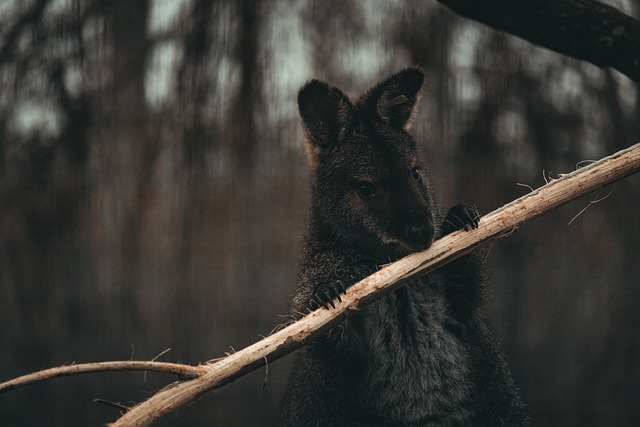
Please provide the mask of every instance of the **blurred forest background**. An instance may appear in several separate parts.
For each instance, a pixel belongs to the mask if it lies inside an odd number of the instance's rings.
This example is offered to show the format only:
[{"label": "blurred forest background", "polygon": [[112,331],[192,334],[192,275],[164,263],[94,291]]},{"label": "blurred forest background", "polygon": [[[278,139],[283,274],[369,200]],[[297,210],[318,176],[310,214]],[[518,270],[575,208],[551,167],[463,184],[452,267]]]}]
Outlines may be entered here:
[{"label": "blurred forest background", "polygon": [[[295,282],[297,249],[304,225],[308,174],[296,104],[297,89],[308,79],[319,77],[355,95],[400,68],[418,64],[428,75],[415,130],[441,204],[474,203],[486,213],[543,184],[545,178],[574,170],[580,161],[599,158],[640,141],[640,86],[622,74],[564,56],[459,16],[432,0],[389,1],[125,0],[1,0],[0,5],[0,381],[40,369],[74,362],[149,359],[170,348],[161,360],[196,364],[251,344],[283,321]],[[493,294],[486,311],[539,426],[640,425],[640,179],[637,175],[551,213],[492,244],[488,258]],[[0,426],[97,426],[117,419],[118,409],[92,402],[95,397],[128,405],[143,400],[175,377],[152,373],[103,373],[52,380],[0,395]],[[269,365],[267,380],[264,368],[206,396],[157,425],[228,426],[273,425],[293,355]],[[633,17],[640,18],[640,5],[634,0],[606,2]],[[589,201],[609,195],[570,223]]]}]

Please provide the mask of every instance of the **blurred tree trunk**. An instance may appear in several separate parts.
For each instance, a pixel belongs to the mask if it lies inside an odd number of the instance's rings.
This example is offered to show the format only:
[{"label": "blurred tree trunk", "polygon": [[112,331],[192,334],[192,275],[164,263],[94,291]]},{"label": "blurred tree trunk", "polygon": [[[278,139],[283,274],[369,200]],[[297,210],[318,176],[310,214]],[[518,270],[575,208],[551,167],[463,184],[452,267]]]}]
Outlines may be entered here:
[{"label": "blurred tree trunk", "polygon": [[[211,49],[213,44],[212,23],[214,5],[218,12],[221,3],[208,0],[196,0],[190,12],[187,31],[182,42],[184,51],[183,59],[178,74],[178,95],[182,107],[183,135],[183,152],[186,169],[192,172],[203,171],[205,164],[205,156],[208,150],[213,144],[215,136],[211,130],[206,127],[210,125],[204,114],[207,109],[206,102],[215,90],[213,77],[208,74],[208,62],[212,53]],[[214,61],[216,66],[219,53],[214,53]]]},{"label": "blurred tree trunk", "polygon": [[238,39],[234,55],[239,64],[240,80],[240,86],[233,104],[231,114],[231,149],[234,154],[234,168],[242,176],[250,175],[254,172],[255,164],[255,151],[258,140],[256,117],[261,106],[262,80],[261,65],[258,60],[260,51],[259,46],[259,40],[261,28],[261,3],[257,0],[243,0],[236,2],[238,17]]},{"label": "blurred tree trunk", "polygon": [[111,283],[114,300],[111,302],[122,308],[116,311],[124,316],[122,324],[133,327],[138,320],[134,284],[139,281],[138,271],[140,260],[141,241],[145,228],[144,221],[152,191],[149,185],[157,152],[157,142],[150,137],[145,96],[145,68],[149,44],[146,35],[147,19],[149,8],[149,0],[117,0],[108,11],[107,33],[112,45],[111,68],[112,72],[111,101],[106,107],[111,129],[106,129],[105,139],[100,144],[101,157],[106,160],[107,167],[102,169],[103,176],[99,178],[100,185],[104,185],[104,205],[99,207],[98,215],[103,215],[100,226],[105,227],[103,237],[111,251],[105,255],[115,281]]}]

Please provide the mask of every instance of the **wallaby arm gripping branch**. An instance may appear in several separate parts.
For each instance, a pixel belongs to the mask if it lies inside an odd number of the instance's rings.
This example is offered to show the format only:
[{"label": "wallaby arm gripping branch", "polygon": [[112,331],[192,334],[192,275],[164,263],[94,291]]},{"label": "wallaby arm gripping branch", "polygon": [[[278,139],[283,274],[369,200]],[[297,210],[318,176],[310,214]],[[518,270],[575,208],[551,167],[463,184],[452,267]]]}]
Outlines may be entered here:
[{"label": "wallaby arm gripping branch", "polygon": [[206,391],[229,383],[241,376],[295,350],[337,324],[346,316],[417,277],[425,274],[489,241],[511,232],[521,225],[577,198],[640,171],[640,143],[629,148],[565,175],[481,218],[478,229],[454,232],[437,241],[427,250],[412,254],[383,268],[349,288],[341,303],[334,309],[320,309],[312,312],[300,320],[248,347],[210,365],[204,365],[205,373],[196,379],[176,384],[161,391],[133,408],[112,425],[116,427],[147,426],[181,406],[187,404]]}]

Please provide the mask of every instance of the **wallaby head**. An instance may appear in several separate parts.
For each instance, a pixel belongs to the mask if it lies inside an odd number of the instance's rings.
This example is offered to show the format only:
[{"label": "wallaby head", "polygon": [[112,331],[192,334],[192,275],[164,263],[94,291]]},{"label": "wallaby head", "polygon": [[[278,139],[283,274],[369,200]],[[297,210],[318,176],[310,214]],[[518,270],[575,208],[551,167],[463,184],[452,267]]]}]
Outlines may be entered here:
[{"label": "wallaby head", "polygon": [[420,70],[411,68],[399,72],[377,85],[353,102],[337,88],[316,80],[307,83],[299,92],[298,103],[306,134],[307,153],[312,167],[311,219],[314,228],[326,234],[326,238],[361,251],[382,257],[397,257],[426,248],[433,242],[434,234],[433,202],[423,165],[419,158],[414,140],[408,132],[424,77]]}]

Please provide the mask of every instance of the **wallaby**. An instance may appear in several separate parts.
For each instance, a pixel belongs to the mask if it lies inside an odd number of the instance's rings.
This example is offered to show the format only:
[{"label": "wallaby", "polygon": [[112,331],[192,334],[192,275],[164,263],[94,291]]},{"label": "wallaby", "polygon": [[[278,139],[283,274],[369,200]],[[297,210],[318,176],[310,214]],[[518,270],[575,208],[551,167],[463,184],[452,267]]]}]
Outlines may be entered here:
[{"label": "wallaby", "polygon": [[[289,426],[430,426],[436,425],[503,426],[528,425],[528,417],[518,391],[479,310],[485,294],[485,278],[481,256],[472,253],[400,288],[349,317],[327,334],[301,350],[283,404],[282,425]],[[408,133],[424,77],[422,70],[411,68],[396,73],[353,102],[337,88],[316,80],[307,83],[299,92],[298,103],[305,130],[307,151],[311,166],[311,190],[308,223],[299,261],[300,273],[290,312],[296,317],[313,309],[332,309],[348,287],[376,271],[381,266],[415,251],[427,249],[434,240],[459,229],[478,227],[479,215],[474,206],[459,205],[451,208],[443,221],[429,185],[424,164],[419,158],[414,139]]]}]

